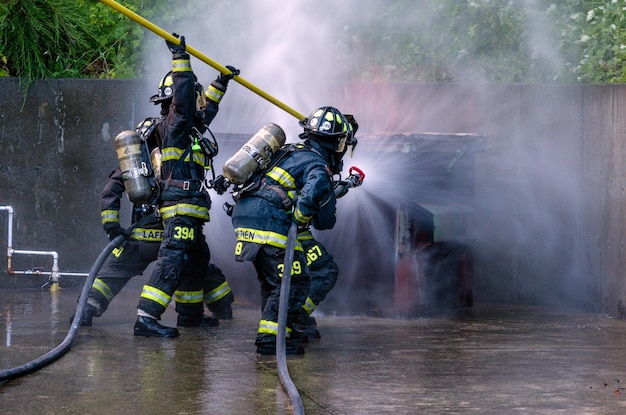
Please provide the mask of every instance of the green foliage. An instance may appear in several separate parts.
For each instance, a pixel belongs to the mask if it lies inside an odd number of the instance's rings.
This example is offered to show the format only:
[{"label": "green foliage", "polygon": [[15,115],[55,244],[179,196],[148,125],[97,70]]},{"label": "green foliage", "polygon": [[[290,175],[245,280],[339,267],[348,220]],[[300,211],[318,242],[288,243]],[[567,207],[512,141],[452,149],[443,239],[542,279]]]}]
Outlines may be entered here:
[{"label": "green foliage", "polygon": [[[544,81],[549,79],[552,74],[546,73],[545,66],[536,59],[536,52],[529,47],[525,31],[534,24],[526,19],[529,10],[526,1],[496,0],[432,0],[428,1],[394,0],[369,0],[368,8],[373,11],[371,18],[363,19],[370,23],[356,22],[352,28],[353,48],[360,51],[359,57],[364,61],[362,66],[367,72],[358,72],[360,68],[355,68],[355,76],[361,78],[372,77],[369,67],[377,68],[380,77],[393,80],[448,81],[478,81],[501,82]],[[375,19],[376,14],[383,18]]]},{"label": "green foliage", "polygon": [[[141,46],[144,35],[143,29],[125,16],[106,5],[98,2],[91,2],[90,7],[83,7],[89,11],[89,24],[98,30],[96,38],[97,44],[92,61],[85,62],[84,73],[92,77],[109,78],[132,78],[141,75],[142,55],[137,52]],[[131,3],[127,7],[135,12],[139,11]]]},{"label": "green foliage", "polygon": [[572,25],[570,29],[570,39],[582,49],[582,56],[574,69],[579,81],[587,83],[603,83],[626,82],[626,68],[623,64],[626,60],[626,0],[616,0],[597,3],[587,11],[581,11],[571,15]]},{"label": "green foliage", "polygon": [[73,77],[81,75],[80,62],[90,58],[95,41],[95,34],[77,3],[63,0],[8,0],[2,10],[3,15],[0,24],[0,53],[3,59],[5,71],[12,75],[20,75],[23,86],[27,87],[37,79],[47,77]]},{"label": "green foliage", "polygon": [[[353,78],[365,80],[447,82],[580,82],[591,83],[626,82],[626,0],[447,0],[359,0],[358,17],[346,22],[345,38],[337,40],[348,50],[344,64],[349,67]],[[133,78],[141,76],[144,64],[142,52],[148,43],[159,41],[153,36],[145,36],[145,29],[117,11],[95,0],[4,0],[0,6],[0,76],[18,76],[26,87],[36,80],[51,77]],[[183,27],[197,12],[195,2],[178,2],[174,8],[168,1],[123,0],[122,4],[161,27]],[[213,0],[211,6],[239,13],[242,5],[231,0]]]},{"label": "green foliage", "polygon": [[626,82],[626,68],[623,64],[626,53],[626,0],[603,0],[590,2],[583,0],[433,0],[363,0],[363,8],[371,12],[366,18],[353,23],[346,44],[356,54],[359,64],[352,68],[354,78],[405,81],[537,82]]}]

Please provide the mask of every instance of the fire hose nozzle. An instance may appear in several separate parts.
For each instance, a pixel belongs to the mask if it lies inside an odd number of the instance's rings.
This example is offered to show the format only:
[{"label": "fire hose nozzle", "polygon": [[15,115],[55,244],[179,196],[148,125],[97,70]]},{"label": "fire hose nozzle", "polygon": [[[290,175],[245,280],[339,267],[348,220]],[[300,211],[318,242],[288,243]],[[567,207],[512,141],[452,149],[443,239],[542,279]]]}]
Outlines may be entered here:
[{"label": "fire hose nozzle", "polygon": [[356,166],[352,166],[349,170],[349,175],[347,179],[352,185],[352,187],[356,187],[362,185],[363,182],[365,178],[365,175],[363,171],[357,167]]},{"label": "fire hose nozzle", "polygon": [[362,170],[354,166],[349,169],[349,176],[345,180],[341,180],[335,183],[335,196],[337,199],[342,197],[347,193],[349,189],[360,186],[363,182],[365,175]]}]

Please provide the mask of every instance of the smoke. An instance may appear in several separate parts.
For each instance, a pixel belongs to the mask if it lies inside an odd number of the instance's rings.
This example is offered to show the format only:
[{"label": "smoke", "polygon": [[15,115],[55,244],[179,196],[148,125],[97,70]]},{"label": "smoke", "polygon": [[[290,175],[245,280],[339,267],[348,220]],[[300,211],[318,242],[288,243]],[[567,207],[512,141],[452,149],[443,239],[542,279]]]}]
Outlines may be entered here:
[{"label": "smoke", "polygon": [[[366,172],[366,182],[338,202],[338,228],[318,234],[341,265],[340,281],[321,311],[377,310],[391,307],[394,279],[396,209],[402,202],[420,197],[441,203],[457,203],[461,193],[476,212],[474,248],[477,253],[476,288],[477,298],[552,304],[562,293],[564,298],[581,296],[579,292],[563,292],[561,286],[577,272],[572,252],[578,250],[576,239],[579,204],[576,177],[577,155],[561,151],[578,131],[567,112],[580,104],[572,91],[565,97],[557,87],[544,102],[542,86],[532,90],[513,85],[488,85],[466,57],[459,55],[459,65],[448,69],[462,79],[471,79],[471,84],[423,84],[418,86],[382,82],[365,84],[349,83],[357,73],[385,81],[385,74],[363,64],[366,40],[354,37],[353,25],[380,27],[380,21],[399,30],[447,31],[447,27],[438,27],[429,2],[417,1],[411,12],[396,7],[398,3],[381,1],[282,0],[198,1],[188,3],[195,14],[176,27],[161,26],[185,36],[187,43],[221,64],[237,66],[243,78],[306,116],[317,107],[331,105],[356,116],[361,141],[353,159],[344,158],[345,166],[357,165]],[[288,142],[296,142],[301,129],[296,118],[233,81],[211,128],[222,140],[216,168],[219,174],[224,161],[248,138],[267,122],[277,123],[287,132]],[[389,134],[425,132],[486,134],[487,147],[479,150],[458,146],[446,152],[430,151],[415,157],[400,150],[393,152],[381,137]],[[214,259],[235,278],[246,273],[246,284],[256,290],[256,279],[249,264],[233,264],[234,237],[229,219],[220,210],[228,196],[213,196],[212,222],[206,228]],[[539,60],[556,69],[562,62],[551,42],[550,24],[534,1],[528,1],[525,23],[535,27],[525,44]],[[146,98],[152,94],[160,78],[170,69],[170,54],[161,40],[149,43]],[[205,87],[215,78],[218,72],[192,57],[192,67]],[[146,117],[157,111],[146,104]]]},{"label": "smoke", "polygon": [[[248,1],[195,2],[198,12],[181,28],[177,27],[170,30],[185,36],[187,43],[222,65],[232,65],[241,70],[241,77],[306,117],[317,107],[336,104],[338,86],[345,80],[346,54],[345,30],[358,4],[356,0],[344,1],[339,4],[328,1]],[[292,141],[297,141],[297,134],[301,131],[296,118],[241,85],[232,82],[222,104],[222,110],[212,126],[214,131],[253,133],[268,121],[281,125]],[[156,83],[170,67],[169,53],[164,44],[155,44],[150,52],[150,66],[145,69],[146,77]],[[192,56],[192,67],[205,87],[217,76],[217,71]]]}]

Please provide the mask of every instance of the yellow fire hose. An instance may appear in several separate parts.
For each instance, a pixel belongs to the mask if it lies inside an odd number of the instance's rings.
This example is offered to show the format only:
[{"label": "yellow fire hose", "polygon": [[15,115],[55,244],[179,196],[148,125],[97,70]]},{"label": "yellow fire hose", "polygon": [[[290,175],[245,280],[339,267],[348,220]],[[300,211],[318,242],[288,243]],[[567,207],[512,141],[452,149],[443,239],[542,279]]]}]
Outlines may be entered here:
[{"label": "yellow fire hose", "polygon": [[[127,8],[113,0],[98,0],[105,4],[120,12],[139,24],[168,41],[175,44],[179,44],[180,40],[164,30]],[[240,84],[293,116],[301,122],[307,117],[259,88],[238,75],[232,79]],[[230,70],[188,45],[185,46],[187,52],[225,75],[230,73]]]}]

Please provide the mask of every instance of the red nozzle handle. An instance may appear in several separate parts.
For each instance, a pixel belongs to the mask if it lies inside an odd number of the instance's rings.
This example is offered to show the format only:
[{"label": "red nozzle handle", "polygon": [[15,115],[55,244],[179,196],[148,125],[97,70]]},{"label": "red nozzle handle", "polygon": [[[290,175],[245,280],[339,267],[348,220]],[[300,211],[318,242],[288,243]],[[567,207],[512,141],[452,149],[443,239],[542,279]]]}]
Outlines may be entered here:
[{"label": "red nozzle handle", "polygon": [[360,177],[360,182],[362,183],[365,177],[365,175],[363,171],[357,167],[356,166],[352,166],[349,170],[349,174],[352,174],[355,170]]}]

